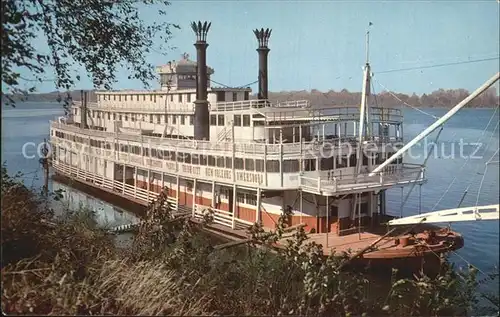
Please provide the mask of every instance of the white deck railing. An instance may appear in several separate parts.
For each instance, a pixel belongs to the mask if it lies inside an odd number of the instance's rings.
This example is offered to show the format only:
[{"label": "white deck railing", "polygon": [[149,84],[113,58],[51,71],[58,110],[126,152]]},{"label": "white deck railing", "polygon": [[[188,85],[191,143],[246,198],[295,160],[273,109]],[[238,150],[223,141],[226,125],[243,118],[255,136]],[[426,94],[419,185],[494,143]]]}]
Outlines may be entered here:
[{"label": "white deck railing", "polygon": [[[159,193],[154,192],[131,185],[118,180],[114,180],[95,173],[83,170],[77,167],[73,166],[57,161],[53,161],[52,165],[54,169],[69,177],[74,177],[82,181],[88,182],[92,183],[95,187],[100,187],[122,196],[127,196],[142,201],[146,203],[150,203],[158,197]],[[178,205],[177,198],[168,196],[167,201],[174,213],[178,211]]]},{"label": "white deck railing", "polygon": [[[221,152],[232,153],[234,148],[234,152],[243,155],[265,155],[290,155],[297,154],[302,155],[306,153],[317,153],[325,145],[339,148],[350,147],[358,143],[354,138],[349,138],[329,139],[321,141],[313,141],[277,144],[268,144],[256,142],[241,143],[243,142],[234,143],[230,141],[220,141],[216,142],[210,141],[171,139],[140,135],[126,134],[87,129],[82,129],[76,126],[64,124],[57,122],[51,122],[51,127],[65,131],[72,132],[82,137],[93,138],[99,138],[103,141],[109,141],[113,142],[117,140],[124,142],[136,142],[142,145],[147,145],[151,148],[161,149],[175,151],[173,150],[204,153],[215,152]],[[401,141],[401,139],[393,138],[380,140],[378,137],[373,137],[371,142],[379,146],[385,144],[391,145],[392,143]],[[71,146],[72,141],[68,141],[67,145]]]},{"label": "white deck railing", "polygon": [[205,214],[208,214],[211,210],[212,214],[214,223],[235,229],[242,229],[247,228],[253,225],[254,223],[246,220],[235,217],[235,214],[230,212],[198,204],[195,204],[194,213],[194,217],[199,219],[203,218]]},{"label": "white deck railing", "polygon": [[361,173],[357,175],[353,174],[349,174],[338,176],[334,176],[329,178],[324,176],[314,177],[308,177],[303,175],[299,175],[299,186],[304,190],[318,193],[329,192],[333,193],[347,191],[396,185],[400,184],[417,183],[425,182],[425,167],[412,164],[404,164],[396,168],[389,168],[370,177],[368,172]]}]

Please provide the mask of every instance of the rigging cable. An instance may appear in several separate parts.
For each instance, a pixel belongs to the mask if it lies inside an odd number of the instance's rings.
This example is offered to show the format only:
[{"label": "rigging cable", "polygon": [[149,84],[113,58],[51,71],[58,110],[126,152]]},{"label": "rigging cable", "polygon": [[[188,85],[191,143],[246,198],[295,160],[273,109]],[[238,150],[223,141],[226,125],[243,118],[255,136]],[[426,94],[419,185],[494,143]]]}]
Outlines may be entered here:
[{"label": "rigging cable", "polygon": [[[435,211],[437,206],[438,206],[441,201],[448,192],[456,180],[457,178],[458,173],[467,165],[470,160],[471,159],[467,158],[464,163],[459,169],[448,187],[443,194],[432,208],[432,211]],[[480,143],[479,142],[486,132],[492,120],[498,109],[498,107],[497,107],[491,117],[482,133],[477,140],[476,143]]]},{"label": "rigging cable", "polygon": [[[442,132],[444,128],[444,124],[442,125],[441,125],[437,135],[434,141],[431,145],[432,145],[431,149],[428,153],[422,165],[425,166],[433,151],[435,146],[436,146],[441,133]],[[411,187],[408,192],[402,203],[401,208],[403,208],[409,198],[409,197],[417,183],[415,182],[413,182]],[[418,177],[414,180],[416,181],[419,177],[419,175],[416,176]]]},{"label": "rigging cable", "polygon": [[403,104],[415,110],[431,117],[437,120],[440,118],[432,114],[426,112],[414,106],[413,106],[402,100],[396,95],[390,91],[387,87],[382,84],[376,79],[373,77],[371,78],[375,81],[385,90],[393,97]]},{"label": "rigging cable", "polygon": [[[485,164],[482,177],[478,190],[477,194],[475,207],[477,207],[479,202],[479,198],[486,174],[488,166],[488,163],[491,161],[498,151],[498,148],[495,152]],[[488,142],[486,147],[485,150],[486,151],[489,145],[493,135],[494,135],[496,130],[497,130],[499,122],[497,122],[497,124],[494,130],[493,131],[489,141]]]},{"label": "rigging cable", "polygon": [[424,66],[405,68],[388,70],[384,71],[376,72],[379,74],[390,73],[395,72],[406,71],[424,69],[434,68],[448,66],[456,65],[473,63],[487,61],[494,60],[498,60],[499,56],[495,57],[472,60],[455,62],[439,64]]}]

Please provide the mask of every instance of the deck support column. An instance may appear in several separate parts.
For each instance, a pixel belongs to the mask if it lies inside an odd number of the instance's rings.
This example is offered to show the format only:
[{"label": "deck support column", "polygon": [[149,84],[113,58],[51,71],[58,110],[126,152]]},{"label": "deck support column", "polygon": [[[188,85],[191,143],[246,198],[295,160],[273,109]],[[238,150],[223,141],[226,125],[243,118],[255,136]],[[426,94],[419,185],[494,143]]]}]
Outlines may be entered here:
[{"label": "deck support column", "polygon": [[328,251],[328,242],[329,224],[329,196],[326,196],[326,203],[325,207],[326,215],[326,251]]},{"label": "deck support column", "polygon": [[421,208],[422,202],[421,197],[422,199],[421,192],[422,184],[419,184],[419,210],[418,214],[421,214]]},{"label": "deck support column", "polygon": [[233,184],[233,202],[232,219],[232,229],[235,229],[235,216],[237,203],[236,202],[236,196],[237,198],[236,191],[237,189],[236,184]]},{"label": "deck support column", "polygon": [[148,169],[147,176],[147,202],[149,205],[150,201],[150,180],[151,182],[150,173],[150,169]]},{"label": "deck support column", "polygon": [[280,130],[280,157],[279,161],[280,177],[280,186],[283,187],[283,132],[281,128]]},{"label": "deck support column", "polygon": [[137,198],[137,175],[138,177],[137,172],[138,171],[137,167],[134,167],[134,198]]},{"label": "deck support column", "polygon": [[194,218],[195,214],[196,208],[195,209],[196,203],[196,190],[197,180],[198,179],[194,178],[193,185],[193,192],[192,209],[192,214]]},{"label": "deck support column", "polygon": [[123,164],[123,170],[122,168],[123,172],[122,179],[123,179],[122,188],[122,194],[125,194],[125,187],[126,171],[126,166],[127,165]]},{"label": "deck support column", "polygon": [[[263,164],[264,176],[265,180],[264,180],[266,188],[268,186],[268,182],[267,165],[267,143],[268,145],[267,138],[264,145],[264,155]],[[233,168],[234,166],[234,161],[233,163]]]},{"label": "deck support column", "polygon": [[211,204],[212,208],[216,208],[215,193],[215,181],[212,181],[212,189]]},{"label": "deck support column", "polygon": [[404,217],[403,216],[403,212],[404,196],[404,187],[401,187],[401,198],[400,213],[400,218]]},{"label": "deck support column", "polygon": [[179,177],[177,174],[176,181],[176,192],[177,206],[179,203],[179,199],[180,183]]},{"label": "deck support column", "polygon": [[300,222],[302,225],[303,221],[303,192],[301,188],[299,191],[300,199],[299,204],[300,218]]},{"label": "deck support column", "polygon": [[303,152],[303,144],[305,140],[302,139],[302,125],[299,125],[299,140],[300,148],[299,165],[299,171],[300,173],[304,171]]},{"label": "deck support column", "polygon": [[[161,191],[163,191],[165,186],[164,183],[164,174],[165,173],[161,172]],[[169,195],[168,190],[167,192],[167,198]]]},{"label": "deck support column", "polygon": [[256,219],[256,223],[260,223],[261,221],[260,217],[261,209],[261,189],[259,186],[257,189],[257,197]]}]

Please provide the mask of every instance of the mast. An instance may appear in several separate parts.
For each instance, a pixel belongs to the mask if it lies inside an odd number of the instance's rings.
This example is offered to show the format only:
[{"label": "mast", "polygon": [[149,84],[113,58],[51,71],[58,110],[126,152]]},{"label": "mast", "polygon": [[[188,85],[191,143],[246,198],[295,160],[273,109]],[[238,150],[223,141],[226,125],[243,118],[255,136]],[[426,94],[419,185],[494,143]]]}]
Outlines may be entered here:
[{"label": "mast", "polygon": [[[368,114],[368,108],[367,101],[369,92],[370,78],[369,50],[369,29],[366,33],[366,60],[365,65],[363,71],[363,82],[361,103],[360,110],[360,115],[358,135],[359,135],[357,150],[357,154],[356,175],[359,175],[363,159],[363,153],[361,153],[363,142],[368,133],[367,126],[369,125]],[[370,26],[372,25],[371,21],[369,25]]]},{"label": "mast", "polygon": [[497,73],[487,81],[466,98],[454,107],[443,116],[436,121],[430,126],[409,142],[388,159],[372,171],[368,176],[372,176],[374,175],[407,151],[411,147],[427,136],[440,126],[444,124],[448,120],[457,112],[471,101],[481,94],[496,82],[500,77],[500,73]]},{"label": "mast", "polygon": [[[369,123],[368,118],[368,112],[367,97],[369,89],[370,66],[369,61],[369,29],[366,33],[366,58],[365,65],[363,71],[363,83],[360,110],[359,130],[358,133],[359,137],[356,152],[357,163],[356,164],[355,176],[354,182],[357,183],[359,178],[357,177],[360,173],[364,155],[362,151],[363,146],[363,142],[368,133],[367,132],[367,127]],[[361,194],[354,194],[353,211],[353,215],[352,219],[355,219],[356,210],[358,210],[358,228],[359,238],[361,238],[361,222],[361,209],[358,205],[358,200]],[[372,24],[370,21],[369,28]]]}]

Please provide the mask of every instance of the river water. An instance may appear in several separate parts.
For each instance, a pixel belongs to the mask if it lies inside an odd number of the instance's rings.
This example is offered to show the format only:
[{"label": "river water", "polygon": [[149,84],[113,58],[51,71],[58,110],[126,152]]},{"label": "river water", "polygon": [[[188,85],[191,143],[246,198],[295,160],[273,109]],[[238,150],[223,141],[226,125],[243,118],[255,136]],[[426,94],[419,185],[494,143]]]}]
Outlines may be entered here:
[{"label": "river water", "polygon": [[[414,189],[404,207],[404,216],[430,211],[457,207],[463,197],[462,206],[484,205],[489,204],[497,204],[499,200],[499,164],[488,164],[485,172],[485,163],[492,157],[492,161],[498,161],[498,151],[499,138],[498,129],[499,115],[494,109],[464,109],[449,120],[442,132],[433,153],[427,163],[427,172],[428,182],[421,187],[421,199],[419,199],[419,185]],[[21,103],[15,108],[4,108],[2,112],[2,162],[6,162],[10,173],[21,171],[26,185],[38,188],[43,184],[43,175],[36,153],[35,147],[49,136],[49,121],[63,114],[62,106],[54,103]],[[462,233],[465,239],[465,246],[450,257],[459,266],[465,266],[470,262],[484,272],[489,272],[498,264],[499,252],[499,221],[477,221],[473,222],[452,223],[452,228]],[[67,196],[74,207],[81,203],[97,211],[99,224],[111,226],[134,222],[138,219],[131,213],[52,180],[49,185],[50,190],[62,188],[72,193]],[[409,140],[430,125],[435,120],[430,116],[405,107],[404,112],[405,119],[404,134],[405,140]],[[416,148],[405,158],[405,162],[422,163],[426,155],[425,146],[435,139],[436,131]],[[388,196],[388,213],[398,215],[401,210],[401,189],[390,189]],[[439,117],[445,113],[446,109],[423,109],[428,113]],[[24,145],[28,155],[36,155],[31,159],[25,158],[22,150]],[[485,129],[490,120],[489,128]],[[479,186],[481,190],[478,196]],[[408,189],[404,193],[405,197]]]}]

